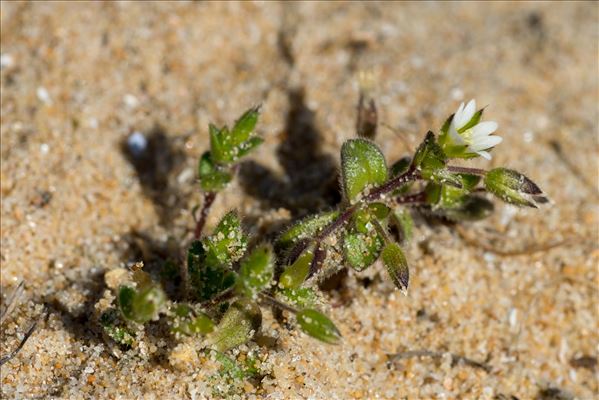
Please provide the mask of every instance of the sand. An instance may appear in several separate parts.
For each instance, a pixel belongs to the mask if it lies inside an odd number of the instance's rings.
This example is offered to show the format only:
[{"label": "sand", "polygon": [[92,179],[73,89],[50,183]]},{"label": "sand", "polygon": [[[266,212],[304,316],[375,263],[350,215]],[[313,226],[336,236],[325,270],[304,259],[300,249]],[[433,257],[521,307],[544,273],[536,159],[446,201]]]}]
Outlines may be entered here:
[{"label": "sand", "polygon": [[[2,326],[1,356],[15,348],[32,321],[39,320],[37,329],[16,357],[0,368],[1,398],[163,398],[374,399],[522,399],[593,398],[599,394],[598,245],[598,9],[595,3],[268,3],[1,3],[1,284],[3,301],[22,279],[25,283],[24,299]],[[507,166],[526,173],[544,189],[553,203],[538,210],[522,210],[499,204],[491,219],[463,226],[463,230],[418,220],[414,238],[407,250],[412,275],[408,297],[394,289],[379,264],[362,274],[352,273],[324,296],[330,306],[325,308],[344,336],[335,348],[315,341],[265,313],[263,335],[230,355],[240,361],[249,354],[258,360],[260,378],[229,384],[215,374],[220,364],[198,353],[198,340],[175,341],[152,331],[133,352],[119,354],[101,334],[96,319],[99,299],[111,296],[103,274],[187,241],[194,225],[189,212],[202,198],[194,179],[196,160],[208,146],[207,123],[230,123],[249,106],[263,104],[259,129],[266,143],[245,163],[236,182],[217,199],[207,225],[208,231],[227,210],[238,207],[254,237],[265,237],[293,219],[335,204],[339,147],[355,134],[359,71],[372,71],[381,124],[376,141],[391,161],[415,147],[428,129],[436,130],[460,102],[473,98],[487,107],[486,118],[498,122],[504,142],[495,149],[493,160],[470,163],[478,167]],[[151,138],[155,158],[135,164],[123,151],[123,141],[136,130]],[[413,351],[434,352],[431,356],[394,358],[394,354]],[[485,369],[452,360],[452,354],[484,363]]]}]

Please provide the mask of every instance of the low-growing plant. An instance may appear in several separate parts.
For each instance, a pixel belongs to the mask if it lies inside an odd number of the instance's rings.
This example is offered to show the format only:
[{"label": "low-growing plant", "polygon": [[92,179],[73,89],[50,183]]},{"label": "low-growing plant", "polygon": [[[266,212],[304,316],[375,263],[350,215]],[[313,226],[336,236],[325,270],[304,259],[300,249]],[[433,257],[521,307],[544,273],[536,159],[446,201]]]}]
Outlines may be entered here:
[{"label": "low-growing plant", "polygon": [[232,210],[222,218],[210,235],[203,235],[203,227],[211,205],[216,197],[234,178],[238,162],[264,141],[254,133],[260,109],[253,108],[244,113],[231,128],[210,125],[210,150],[201,155],[198,166],[199,184],[205,196],[197,220],[193,240],[188,248],[181,289],[183,301],[169,299],[160,284],[139,267],[131,272],[131,283],[118,288],[115,307],[104,313],[100,321],[108,335],[124,347],[132,346],[136,340],[135,329],[163,317],[167,319],[173,335],[202,336],[206,347],[222,352],[247,342],[260,330],[262,319],[262,306],[275,307],[292,316],[300,330],[325,343],[336,344],[341,338],[340,331],[320,309],[321,304],[316,282],[343,267],[363,271],[380,259],[394,285],[406,295],[409,286],[410,274],[404,246],[411,239],[413,227],[412,212],[417,211],[455,222],[481,220],[494,210],[487,193],[513,205],[533,207],[547,200],[538,186],[521,173],[505,168],[487,170],[451,165],[451,160],[481,157],[489,159],[492,148],[501,142],[501,137],[492,134],[497,130],[497,123],[481,121],[484,109],[477,110],[473,100],[448,117],[437,135],[430,130],[411,158],[405,157],[389,165],[380,149],[371,140],[361,137],[346,141],[341,148],[341,203],[334,209],[307,217],[284,230],[274,243],[262,243],[250,248],[238,214]]}]

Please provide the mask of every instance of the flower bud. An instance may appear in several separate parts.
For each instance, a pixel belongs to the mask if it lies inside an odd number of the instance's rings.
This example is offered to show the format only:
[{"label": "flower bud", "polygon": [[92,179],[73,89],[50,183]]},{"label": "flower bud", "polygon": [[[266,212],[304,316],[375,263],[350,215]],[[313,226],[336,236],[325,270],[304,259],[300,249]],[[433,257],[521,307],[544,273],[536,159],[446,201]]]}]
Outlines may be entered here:
[{"label": "flower bud", "polygon": [[537,208],[537,203],[545,203],[549,201],[544,195],[540,188],[532,181],[524,175],[516,171],[504,168],[497,168],[487,172],[485,179],[485,186],[488,191],[506,202],[520,206],[527,206]]}]

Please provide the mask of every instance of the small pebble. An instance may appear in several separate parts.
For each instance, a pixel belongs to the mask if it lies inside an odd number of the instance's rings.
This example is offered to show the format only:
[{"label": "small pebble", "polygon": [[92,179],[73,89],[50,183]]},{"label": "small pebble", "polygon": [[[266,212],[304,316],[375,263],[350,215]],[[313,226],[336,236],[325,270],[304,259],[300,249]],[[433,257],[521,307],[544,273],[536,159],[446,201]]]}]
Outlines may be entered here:
[{"label": "small pebble", "polygon": [[127,145],[130,152],[134,157],[139,157],[144,153],[147,148],[147,140],[145,136],[139,131],[135,131],[128,137],[127,141]]}]

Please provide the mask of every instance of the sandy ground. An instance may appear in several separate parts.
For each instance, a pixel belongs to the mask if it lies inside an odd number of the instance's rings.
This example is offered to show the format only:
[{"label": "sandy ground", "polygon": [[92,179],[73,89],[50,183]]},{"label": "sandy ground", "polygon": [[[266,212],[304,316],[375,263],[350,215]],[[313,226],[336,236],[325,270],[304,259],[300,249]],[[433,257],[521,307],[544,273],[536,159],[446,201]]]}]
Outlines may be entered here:
[{"label": "sandy ground", "polygon": [[[228,123],[248,107],[262,102],[263,115],[258,129],[267,141],[241,169],[238,181],[217,199],[208,228],[229,208],[238,207],[255,235],[263,235],[294,218],[334,204],[338,196],[334,189],[340,144],[354,135],[358,71],[373,70],[381,121],[395,129],[381,128],[377,141],[391,161],[403,155],[431,128],[436,130],[461,101],[474,97],[488,107],[487,118],[498,121],[504,142],[495,149],[493,161],[472,164],[483,167],[506,165],[532,176],[554,201],[540,210],[520,210],[499,204],[493,218],[465,226],[468,239],[450,227],[420,223],[408,252],[412,278],[408,297],[395,291],[378,266],[361,275],[350,273],[340,287],[325,294],[332,306],[328,311],[345,338],[337,348],[323,345],[265,316],[265,337],[246,347],[259,356],[264,378],[244,383],[230,392],[232,397],[338,399],[363,398],[456,399],[590,399],[598,395],[598,167],[598,12],[597,3],[295,3],[77,3],[1,3],[1,283],[3,299],[24,279],[26,298],[2,327],[1,355],[14,348],[31,322],[48,312],[20,353],[1,368],[1,398],[203,398],[221,395],[213,377],[218,364],[195,355],[193,341],[174,347],[162,340],[120,358],[114,357],[92,317],[96,301],[105,294],[104,273],[141,258],[148,243],[158,247],[182,241],[193,226],[189,211],[201,199],[193,179],[197,157],[208,147],[207,122]],[[134,164],[122,151],[122,142],[133,130],[145,133],[156,150],[150,163]],[[393,353],[428,349],[441,357],[413,357],[392,361]],[[450,353],[486,363],[488,370],[452,362]]]}]

